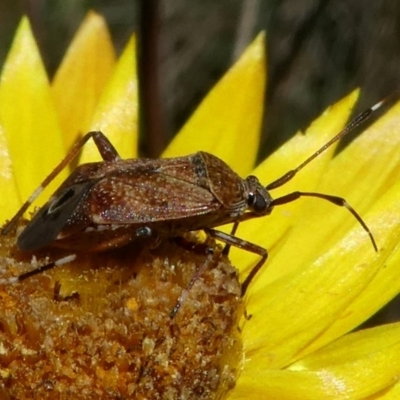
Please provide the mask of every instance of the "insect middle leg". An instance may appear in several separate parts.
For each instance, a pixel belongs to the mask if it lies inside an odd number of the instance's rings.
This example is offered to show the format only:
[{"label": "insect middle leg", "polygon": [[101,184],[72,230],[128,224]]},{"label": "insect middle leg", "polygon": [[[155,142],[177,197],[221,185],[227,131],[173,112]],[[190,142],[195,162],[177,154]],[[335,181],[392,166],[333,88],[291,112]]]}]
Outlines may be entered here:
[{"label": "insect middle leg", "polygon": [[[230,236],[235,237],[236,232],[239,225],[239,221],[235,221],[233,224],[230,234]],[[227,256],[229,255],[229,253],[231,245],[227,243],[226,243],[222,253]]]},{"label": "insect middle leg", "polygon": [[[228,246],[233,246],[250,252],[259,255],[261,258],[257,263],[252,269],[242,284],[242,297],[246,292],[248,287],[254,277],[265,263],[268,257],[268,253],[266,249],[262,247],[247,241],[241,239],[231,234],[224,233],[224,232],[212,229],[206,229],[205,232],[210,235],[210,236],[223,242]],[[238,225],[236,222],[232,231],[235,232]],[[226,248],[230,248],[225,246],[224,253]]]}]

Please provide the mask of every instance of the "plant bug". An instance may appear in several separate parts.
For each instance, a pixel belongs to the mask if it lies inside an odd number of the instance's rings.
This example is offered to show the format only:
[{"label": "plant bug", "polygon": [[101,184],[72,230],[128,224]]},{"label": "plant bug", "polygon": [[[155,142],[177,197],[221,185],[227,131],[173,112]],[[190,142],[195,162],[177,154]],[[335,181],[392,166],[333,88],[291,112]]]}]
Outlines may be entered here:
[{"label": "plant bug", "polygon": [[[242,179],[222,160],[206,152],[198,152],[189,156],[166,159],[121,159],[116,150],[103,133],[97,131],[89,132],[78,142],[2,229],[2,234],[6,234],[15,228],[24,213],[46,187],[78,154],[87,141],[92,137],[104,161],[81,165],[65,180],[48,201],[34,216],[17,239],[17,246],[21,251],[34,252],[48,246],[60,247],[78,251],[105,251],[139,239],[178,237],[189,231],[204,230],[209,236],[225,243],[224,254],[228,253],[231,245],[256,254],[261,257],[241,286],[245,293],[251,281],[267,259],[267,249],[234,236],[240,222],[270,214],[275,206],[286,204],[302,197],[317,197],[348,209],[367,233],[376,252],[377,247],[372,233],[359,215],[343,198],[327,194],[296,191],[275,199],[271,198],[270,191],[285,184],[309,163],[340,139],[366,120],[375,111],[385,103],[385,99],[357,116],[341,131],[296,168],[264,187],[254,175]],[[7,280],[11,282],[21,281],[37,273],[71,261],[77,256],[73,254],[64,258]],[[181,296],[170,316],[174,316],[195,280],[211,263],[213,255],[209,255],[204,265],[195,275]],[[216,227],[233,222],[233,228],[230,234],[219,231]]]}]

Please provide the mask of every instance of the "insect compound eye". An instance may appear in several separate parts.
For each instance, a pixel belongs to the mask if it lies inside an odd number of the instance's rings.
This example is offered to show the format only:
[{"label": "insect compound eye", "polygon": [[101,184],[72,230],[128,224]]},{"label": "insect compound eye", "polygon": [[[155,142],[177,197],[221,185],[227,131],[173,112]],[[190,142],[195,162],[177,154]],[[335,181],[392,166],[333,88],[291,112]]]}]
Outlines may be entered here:
[{"label": "insect compound eye", "polygon": [[248,197],[248,205],[254,212],[258,214],[262,214],[265,213],[265,212],[268,207],[266,200],[261,194],[256,192],[257,193],[250,193]]},{"label": "insect compound eye", "polygon": [[267,190],[260,183],[257,177],[250,175],[245,180],[247,188],[246,192],[247,194],[247,204],[250,210],[257,214],[262,215],[268,214],[273,210],[270,206],[272,199]]}]

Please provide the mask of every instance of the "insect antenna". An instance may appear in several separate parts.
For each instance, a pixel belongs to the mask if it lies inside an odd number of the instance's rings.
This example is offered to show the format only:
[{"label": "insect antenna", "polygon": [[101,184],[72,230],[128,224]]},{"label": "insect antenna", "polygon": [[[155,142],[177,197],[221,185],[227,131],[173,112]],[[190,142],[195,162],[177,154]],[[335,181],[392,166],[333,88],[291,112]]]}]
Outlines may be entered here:
[{"label": "insect antenna", "polygon": [[282,176],[266,186],[266,190],[271,190],[279,187],[283,185],[289,181],[301,170],[312,161],[336,142],[342,138],[369,119],[370,116],[389,101],[393,96],[392,94],[359,114],[353,119],[335,136],[331,139],[304,161],[296,168],[289,171]]},{"label": "insect antenna", "polygon": [[320,193],[314,192],[304,192],[296,191],[283,196],[273,200],[271,204],[273,206],[285,204],[296,200],[301,197],[317,197],[323,199],[332,203],[339,206],[345,207],[355,218],[367,233],[369,236],[373,246],[376,252],[379,251],[375,240],[370,230],[359,214],[356,211],[345,199],[340,197],[327,194]]},{"label": "insect antenna", "polygon": [[[341,131],[294,169],[289,171],[279,178],[266,186],[267,191],[280,187],[289,181],[301,170],[312,161],[336,142],[342,138],[369,119],[371,115],[388,102],[393,97],[394,93],[359,114],[346,125],[342,131]],[[371,231],[356,210],[350,206],[344,198],[322,193],[312,192],[306,192],[296,191],[275,199],[271,202],[271,206],[286,204],[296,200],[301,197],[315,197],[323,199],[339,206],[345,207],[354,217],[368,234],[375,250],[378,251],[377,245]]]}]

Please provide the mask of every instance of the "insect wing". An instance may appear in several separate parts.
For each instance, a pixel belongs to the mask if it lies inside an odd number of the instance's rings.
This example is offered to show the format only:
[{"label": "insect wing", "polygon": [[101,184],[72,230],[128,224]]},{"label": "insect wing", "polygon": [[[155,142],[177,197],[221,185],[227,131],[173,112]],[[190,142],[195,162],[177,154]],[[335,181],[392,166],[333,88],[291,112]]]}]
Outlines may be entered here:
[{"label": "insect wing", "polygon": [[130,176],[126,174],[115,174],[97,182],[91,191],[88,200],[92,221],[97,224],[137,224],[165,221],[173,221],[211,212],[219,208],[220,204],[210,191],[193,183],[189,179],[185,180],[159,170],[151,170]]},{"label": "insect wing", "polygon": [[55,240],[66,224],[68,220],[72,215],[81,201],[93,185],[93,181],[88,181],[74,184],[55,194],[48,203],[43,206],[33,218],[17,239],[17,247],[23,251],[34,251],[42,248],[48,245]]}]

